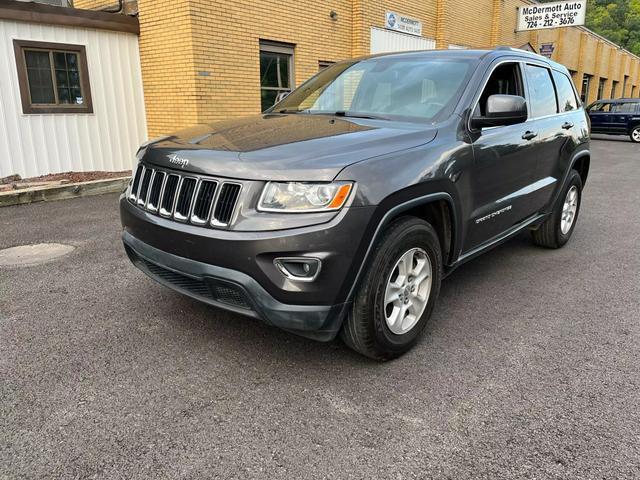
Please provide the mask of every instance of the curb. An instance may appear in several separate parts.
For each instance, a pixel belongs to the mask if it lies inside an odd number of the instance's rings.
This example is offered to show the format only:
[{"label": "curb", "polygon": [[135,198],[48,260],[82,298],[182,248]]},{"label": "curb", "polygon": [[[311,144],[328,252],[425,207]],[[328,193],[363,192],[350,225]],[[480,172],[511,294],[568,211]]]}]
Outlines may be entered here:
[{"label": "curb", "polygon": [[0,207],[32,203],[43,201],[54,201],[80,197],[122,192],[128,185],[130,177],[120,177],[120,178],[73,183],[61,185],[35,187],[30,189],[16,190],[5,192],[0,192]]}]

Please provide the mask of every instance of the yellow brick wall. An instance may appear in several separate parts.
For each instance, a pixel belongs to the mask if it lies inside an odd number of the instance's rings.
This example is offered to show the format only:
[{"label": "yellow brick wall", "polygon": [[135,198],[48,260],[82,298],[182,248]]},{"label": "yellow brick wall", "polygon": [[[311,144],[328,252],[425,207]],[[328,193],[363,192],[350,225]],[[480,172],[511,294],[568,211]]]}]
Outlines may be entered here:
[{"label": "yellow brick wall", "polygon": [[[539,35],[540,43],[552,43],[556,46],[552,58],[576,73],[574,80],[579,91],[581,90],[583,74],[592,75],[591,84],[586,103],[588,104],[598,99],[597,96],[600,79],[606,79],[603,97],[608,98],[611,92],[612,82],[617,80],[618,84],[616,95],[618,97],[630,95],[632,86],[640,86],[640,69],[634,71],[634,65],[640,64],[638,59],[621,50],[612,44],[578,28],[570,28],[562,30],[558,29],[540,30]],[[627,88],[623,94],[622,90],[625,75],[629,76]]]},{"label": "yellow brick wall", "polygon": [[[580,90],[583,73],[593,76],[588,101],[595,100],[600,77],[606,79],[605,96],[609,96],[612,80],[619,81],[618,96],[622,95],[623,74],[630,76],[625,94],[630,94],[632,86],[640,86],[640,61],[595,36],[577,28],[541,30],[536,32],[515,32],[517,8],[531,2],[523,0],[328,0],[322,1],[304,0],[139,0],[140,48],[148,123],[150,136],[168,133],[193,124],[258,113],[260,109],[260,83],[259,44],[261,39],[293,44],[295,48],[294,60],[295,86],[317,73],[319,61],[335,61],[368,54],[370,50],[370,28],[384,26],[385,11],[391,10],[422,20],[423,36],[437,41],[438,48],[446,48],[451,44],[482,48],[498,45],[520,46],[529,42],[537,49],[541,43],[555,43],[553,58],[575,72],[574,80]],[[82,8],[98,8],[112,4],[114,0],[75,0],[75,6]],[[330,19],[331,10],[337,13],[337,20]]]},{"label": "yellow brick wall", "polygon": [[358,49],[354,52],[355,56],[366,55],[370,53],[370,31],[371,27],[384,27],[386,11],[394,11],[410,17],[416,18],[422,21],[422,35],[427,38],[436,40],[436,22],[437,0],[359,0],[362,11],[362,21],[358,26],[362,31],[361,36],[362,40]]},{"label": "yellow brick wall", "polygon": [[[267,1],[246,0],[233,2],[204,0],[191,0],[191,6],[193,42],[196,76],[195,81],[198,104],[198,117],[201,122],[258,113],[260,109],[260,77],[259,50],[260,40],[267,40],[295,45],[294,56],[295,85],[299,85],[318,72],[318,61],[336,61],[352,57],[351,43],[352,39],[353,15],[351,0],[331,0],[320,2],[312,0],[280,0],[276,9],[273,2]],[[333,20],[330,16],[331,11],[337,12],[337,19]]]},{"label": "yellow brick wall", "polygon": [[[504,0],[503,2],[500,26],[500,38],[499,42],[501,45],[516,46],[520,46],[529,42],[533,44],[534,47],[538,47],[539,41],[537,37],[537,33],[534,33],[535,39],[532,36],[530,32],[514,32],[517,24],[517,12],[516,7],[520,7],[525,3],[519,0]],[[489,3],[486,0],[482,3]]]}]

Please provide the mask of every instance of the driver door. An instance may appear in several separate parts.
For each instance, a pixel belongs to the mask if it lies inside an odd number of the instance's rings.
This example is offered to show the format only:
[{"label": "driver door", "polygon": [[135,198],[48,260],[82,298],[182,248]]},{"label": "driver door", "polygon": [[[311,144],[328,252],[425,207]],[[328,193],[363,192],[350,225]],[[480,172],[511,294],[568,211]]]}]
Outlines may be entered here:
[{"label": "driver door", "polygon": [[[471,135],[474,161],[471,174],[472,198],[472,214],[468,221],[467,234],[463,248],[463,254],[490,243],[512,227],[532,214],[527,195],[528,188],[534,181],[537,159],[536,132],[530,130],[530,125],[526,122],[513,125],[484,128],[478,131],[470,131]],[[497,63],[489,70],[488,79],[474,109],[474,115],[484,115],[488,97],[495,94],[517,95],[524,97],[529,105],[524,81],[523,66],[519,61],[502,62]]]}]

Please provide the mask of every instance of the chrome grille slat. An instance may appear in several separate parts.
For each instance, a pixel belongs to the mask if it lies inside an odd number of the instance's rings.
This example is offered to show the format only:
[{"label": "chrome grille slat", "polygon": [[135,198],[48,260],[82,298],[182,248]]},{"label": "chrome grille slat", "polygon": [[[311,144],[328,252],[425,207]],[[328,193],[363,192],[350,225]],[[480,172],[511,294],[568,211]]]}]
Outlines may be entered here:
[{"label": "chrome grille slat", "polygon": [[194,224],[201,225],[206,224],[210,217],[213,206],[218,184],[216,181],[210,180],[201,180],[198,185],[197,193],[196,194],[190,221]]},{"label": "chrome grille slat", "polygon": [[158,210],[161,196],[162,189],[164,184],[165,177],[165,173],[160,171],[154,171],[154,175],[152,176],[146,208],[150,211],[154,212]]},{"label": "chrome grille slat", "polygon": [[169,217],[172,215],[177,191],[180,181],[180,176],[173,174],[169,174],[165,183],[165,190],[163,191],[161,203],[160,208],[160,215],[165,217]]},{"label": "chrome grille slat", "polygon": [[216,200],[211,222],[213,226],[226,226],[230,224],[233,219],[233,215],[239,199],[241,188],[240,184],[232,182],[224,182],[221,187],[218,197]]},{"label": "chrome grille slat", "polygon": [[145,168],[142,176],[142,180],[141,180],[137,197],[137,204],[143,207],[147,204],[146,203],[149,191],[149,185],[154,172],[153,169]]},{"label": "chrome grille slat", "polygon": [[144,170],[144,165],[139,164],[134,175],[128,196],[129,200],[134,202],[137,200],[137,196],[141,177]]},{"label": "chrome grille slat", "polygon": [[176,198],[176,203],[174,209],[173,218],[178,221],[185,223],[190,216],[198,180],[192,177],[182,177]]},{"label": "chrome grille slat", "polygon": [[243,186],[241,182],[229,181],[215,178],[177,172],[171,169],[159,168],[139,164],[132,180],[127,198],[133,204],[151,213],[176,221],[204,227],[227,228],[233,223],[240,202],[240,198]]}]

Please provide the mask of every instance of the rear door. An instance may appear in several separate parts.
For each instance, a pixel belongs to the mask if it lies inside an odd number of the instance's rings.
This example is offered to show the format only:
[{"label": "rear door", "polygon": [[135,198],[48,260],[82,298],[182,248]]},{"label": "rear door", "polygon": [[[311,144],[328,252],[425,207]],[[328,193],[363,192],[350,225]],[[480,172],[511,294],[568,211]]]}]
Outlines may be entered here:
[{"label": "rear door", "polygon": [[[545,75],[541,70],[533,71],[529,69],[526,73],[536,75],[541,78],[528,77],[530,90],[534,81],[545,88],[555,88],[557,98],[558,114],[551,114],[554,108],[551,98],[547,98],[548,105],[542,115],[532,119],[531,123],[539,133],[541,145],[535,176],[535,181],[530,195],[532,206],[536,211],[548,211],[555,193],[564,179],[567,164],[571,161],[573,155],[582,140],[582,132],[587,128],[585,115],[579,103],[577,93],[568,75],[560,71],[552,70],[551,75],[553,82],[553,86],[549,86]],[[540,98],[538,94],[533,93],[531,97]],[[532,99],[534,111],[536,100]]]},{"label": "rear door", "polygon": [[571,131],[577,128],[576,120],[572,118],[570,113],[559,112],[558,99],[551,69],[547,65],[529,62],[525,65],[526,79],[530,102],[530,117],[527,123],[528,129],[537,135],[532,141],[536,157],[536,163],[534,177],[529,189],[526,193],[527,203],[530,215],[543,210],[554,192],[560,179],[559,165],[563,163],[561,159],[571,154],[572,150],[567,148],[567,142],[571,141]]},{"label": "rear door", "polygon": [[613,111],[611,115],[612,119],[611,118],[612,125],[611,129],[613,133],[622,134],[628,134],[630,124],[633,118],[637,117],[636,110],[637,103],[626,102],[624,103],[619,103],[614,106]]}]

